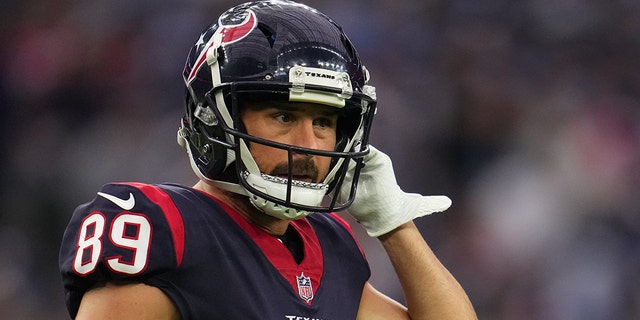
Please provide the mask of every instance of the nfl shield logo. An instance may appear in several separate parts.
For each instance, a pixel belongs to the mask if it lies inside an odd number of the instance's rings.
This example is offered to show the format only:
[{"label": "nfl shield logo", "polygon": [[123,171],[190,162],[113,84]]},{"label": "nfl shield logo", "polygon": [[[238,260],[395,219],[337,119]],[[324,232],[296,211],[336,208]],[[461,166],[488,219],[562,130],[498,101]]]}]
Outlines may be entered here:
[{"label": "nfl shield logo", "polygon": [[296,276],[296,280],[298,288],[298,292],[301,299],[308,303],[313,299],[313,291],[310,277],[305,276],[302,272],[300,276]]}]

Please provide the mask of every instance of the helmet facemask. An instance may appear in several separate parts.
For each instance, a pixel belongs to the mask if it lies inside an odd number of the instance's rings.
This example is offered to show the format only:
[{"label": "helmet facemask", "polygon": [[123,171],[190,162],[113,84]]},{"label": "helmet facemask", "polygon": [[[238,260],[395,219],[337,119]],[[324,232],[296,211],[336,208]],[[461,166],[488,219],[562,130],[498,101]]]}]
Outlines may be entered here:
[{"label": "helmet facemask", "polygon": [[[271,141],[247,134],[241,119],[243,96],[255,101],[257,96],[267,100],[286,101],[291,85],[278,84],[269,86],[260,83],[259,87],[247,82],[222,85],[216,88],[205,96],[209,105],[221,105],[213,100],[222,101],[225,105],[211,109],[217,119],[231,118],[231,125],[219,120],[218,125],[231,140],[223,142],[215,139],[211,142],[227,146],[232,150],[236,175],[235,182],[243,188],[254,206],[268,214],[283,219],[296,219],[314,212],[327,212],[345,209],[353,201],[352,197],[338,204],[335,196],[330,199],[323,199],[334,190],[340,190],[350,161],[360,162],[369,151],[361,147],[367,145],[364,128],[369,127],[375,108],[375,101],[364,95],[358,94],[359,98],[347,101],[344,108],[340,110],[336,135],[337,139],[335,149],[327,151],[306,148]],[[287,152],[286,174],[273,175],[261,172],[251,152],[251,145],[259,144]],[[294,159],[296,154],[303,154],[310,157],[327,157],[332,159],[328,174],[319,182],[300,181],[295,179],[297,168]],[[227,182],[211,181],[217,186],[229,190]],[[355,187],[356,179],[351,187],[353,196],[355,195]],[[222,115],[226,110],[231,110],[230,115]]]}]

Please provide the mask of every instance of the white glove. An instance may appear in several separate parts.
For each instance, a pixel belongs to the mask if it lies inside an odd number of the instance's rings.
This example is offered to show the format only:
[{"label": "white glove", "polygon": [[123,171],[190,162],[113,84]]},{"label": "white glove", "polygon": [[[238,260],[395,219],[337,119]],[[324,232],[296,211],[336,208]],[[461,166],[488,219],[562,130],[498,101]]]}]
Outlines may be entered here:
[{"label": "white glove", "polygon": [[[358,182],[356,195],[353,203],[347,210],[366,230],[369,236],[378,237],[391,231],[403,224],[416,218],[436,212],[441,212],[451,207],[451,200],[446,196],[424,196],[414,193],[404,193],[397,184],[391,160],[387,155],[369,145],[370,153],[364,157],[364,166],[361,170]],[[348,199],[350,188],[356,163],[351,160],[345,180],[338,195],[339,199]]]}]

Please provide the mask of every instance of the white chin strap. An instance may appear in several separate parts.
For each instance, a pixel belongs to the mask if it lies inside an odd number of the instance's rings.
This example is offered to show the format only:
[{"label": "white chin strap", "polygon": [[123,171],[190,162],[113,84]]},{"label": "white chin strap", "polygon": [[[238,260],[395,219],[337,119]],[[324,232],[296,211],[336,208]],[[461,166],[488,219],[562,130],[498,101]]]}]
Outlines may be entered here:
[{"label": "white chin strap", "polygon": [[[224,190],[247,196],[254,207],[266,214],[282,220],[294,220],[302,218],[314,213],[311,211],[295,209],[278,204],[251,193],[239,184],[209,179],[202,177],[204,181]],[[313,206],[319,206],[326,192],[328,185],[322,184],[314,184],[318,186],[313,188],[301,186],[304,182],[293,180],[291,188],[291,203]],[[256,176],[245,171],[246,181],[254,187],[270,195],[275,196],[281,199],[286,199],[287,185],[287,180],[277,177],[266,175]]]},{"label": "white chin strap", "polygon": [[[291,203],[309,206],[319,206],[328,188],[327,184],[309,183],[295,180],[291,180],[290,201]],[[245,178],[248,184],[260,191],[264,193],[279,199],[287,199],[288,181],[289,180],[264,174],[257,175],[249,172],[245,172]],[[249,194],[250,201],[254,206],[267,214],[280,219],[287,220],[293,220],[301,218],[313,213],[309,211],[296,209],[280,205],[253,194]]]}]

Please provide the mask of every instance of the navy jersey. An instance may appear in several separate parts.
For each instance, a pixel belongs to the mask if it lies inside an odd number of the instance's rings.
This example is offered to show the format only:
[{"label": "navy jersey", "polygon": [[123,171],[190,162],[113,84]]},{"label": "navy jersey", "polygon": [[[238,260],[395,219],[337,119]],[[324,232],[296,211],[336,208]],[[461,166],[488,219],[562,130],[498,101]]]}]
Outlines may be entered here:
[{"label": "navy jersey", "polygon": [[136,281],[160,288],[173,302],[184,319],[320,319],[324,320],[355,319],[364,285],[370,275],[369,267],[363,254],[345,222],[333,214],[317,214],[290,222],[302,239],[304,258],[298,265],[291,253],[278,239],[249,223],[227,205],[200,191],[176,185],[153,185],[134,183],[105,184],[94,200],[77,208],[65,232],[60,251],[60,266],[65,289],[67,307],[72,318],[76,315],[84,293],[96,284],[112,281]]}]

